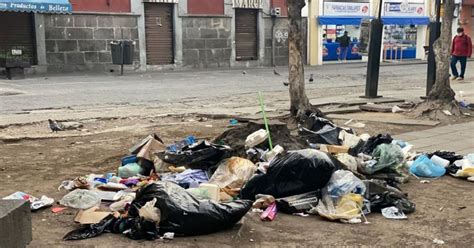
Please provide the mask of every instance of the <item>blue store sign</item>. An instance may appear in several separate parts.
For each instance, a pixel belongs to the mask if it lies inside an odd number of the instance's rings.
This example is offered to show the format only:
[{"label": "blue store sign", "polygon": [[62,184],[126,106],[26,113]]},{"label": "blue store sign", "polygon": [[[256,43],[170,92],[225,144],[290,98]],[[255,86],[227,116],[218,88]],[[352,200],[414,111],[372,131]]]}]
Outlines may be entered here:
[{"label": "blue store sign", "polygon": [[72,7],[68,0],[0,0],[0,11],[28,12],[51,13],[72,13]]}]

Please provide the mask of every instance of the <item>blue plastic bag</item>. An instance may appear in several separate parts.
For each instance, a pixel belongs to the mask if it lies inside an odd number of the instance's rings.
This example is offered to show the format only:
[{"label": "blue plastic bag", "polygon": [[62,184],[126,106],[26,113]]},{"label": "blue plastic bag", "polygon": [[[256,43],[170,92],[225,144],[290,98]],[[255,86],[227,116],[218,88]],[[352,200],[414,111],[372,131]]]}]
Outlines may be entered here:
[{"label": "blue plastic bag", "polygon": [[447,170],[443,167],[435,165],[426,155],[421,155],[414,161],[409,170],[411,173],[417,176],[422,177],[432,177],[432,178],[444,176]]}]

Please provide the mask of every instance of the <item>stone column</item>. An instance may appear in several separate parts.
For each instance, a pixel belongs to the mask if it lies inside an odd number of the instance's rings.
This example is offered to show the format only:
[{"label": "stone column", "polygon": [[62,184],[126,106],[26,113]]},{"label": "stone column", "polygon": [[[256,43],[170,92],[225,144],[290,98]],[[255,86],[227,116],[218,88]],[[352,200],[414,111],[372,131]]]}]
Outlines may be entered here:
[{"label": "stone column", "polygon": [[35,29],[36,44],[37,60],[38,63],[37,72],[44,73],[48,72],[47,71],[47,65],[45,37],[45,28],[44,15],[35,13],[34,15]]},{"label": "stone column", "polygon": [[139,70],[144,71],[146,71],[147,67],[146,45],[145,21],[144,6],[144,5],[142,1],[132,0],[131,3],[131,12],[136,15],[138,16],[137,19],[138,34],[139,42],[140,66]]}]

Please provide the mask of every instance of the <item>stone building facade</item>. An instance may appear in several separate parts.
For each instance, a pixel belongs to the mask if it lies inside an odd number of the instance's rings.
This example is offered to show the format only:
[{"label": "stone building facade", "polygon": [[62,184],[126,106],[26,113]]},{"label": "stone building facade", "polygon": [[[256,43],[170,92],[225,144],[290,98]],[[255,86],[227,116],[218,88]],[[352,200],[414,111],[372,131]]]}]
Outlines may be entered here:
[{"label": "stone building facade", "polygon": [[[138,45],[138,37],[137,18],[132,15],[81,14],[73,14],[71,15],[44,15],[45,37],[46,56],[48,72],[68,72],[89,70],[98,71],[105,71],[117,67],[112,65],[111,48],[111,41],[121,39],[133,40]],[[139,68],[139,46],[135,46],[135,66]]]},{"label": "stone building facade", "polygon": [[288,64],[288,24],[286,0],[132,0],[98,0],[93,2],[84,0],[69,0],[72,6],[72,14],[56,14],[34,13],[36,63],[33,67],[36,72],[110,71],[119,69],[118,65],[112,65],[111,41],[122,39],[134,41],[134,60],[132,65],[126,65],[125,70],[140,70],[138,71],[184,68],[213,68],[279,66]]}]

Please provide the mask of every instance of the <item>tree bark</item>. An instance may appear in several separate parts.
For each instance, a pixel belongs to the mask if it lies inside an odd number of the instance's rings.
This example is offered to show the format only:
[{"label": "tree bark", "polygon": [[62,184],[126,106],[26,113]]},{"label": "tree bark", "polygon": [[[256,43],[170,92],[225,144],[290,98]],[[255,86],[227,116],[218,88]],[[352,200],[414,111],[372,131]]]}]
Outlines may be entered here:
[{"label": "tree bark", "polygon": [[290,109],[291,115],[297,117],[302,115],[311,107],[305,91],[304,68],[302,55],[303,39],[301,29],[302,31],[302,23],[301,10],[305,5],[305,0],[288,0],[289,33],[288,41],[289,51],[289,82],[290,104]]},{"label": "tree bark", "polygon": [[449,74],[450,66],[450,54],[452,38],[452,27],[454,16],[454,8],[455,10],[454,0],[444,0],[444,13],[442,25],[441,34],[439,38],[435,42],[433,48],[435,53],[436,69],[436,80],[434,85],[428,96],[428,100],[444,102],[445,103],[449,103],[455,100],[455,93],[450,86],[450,72]]}]

